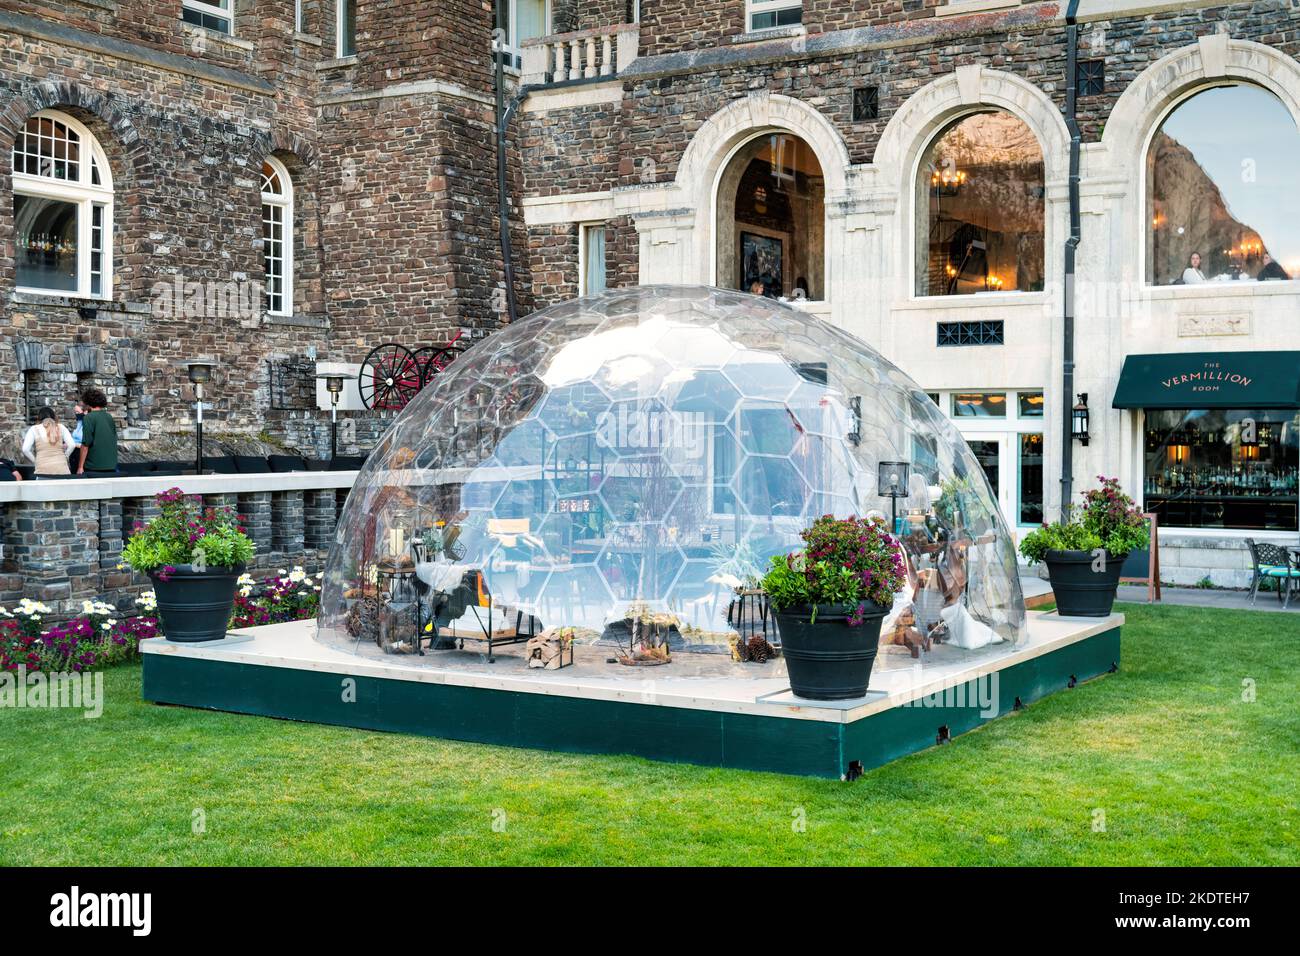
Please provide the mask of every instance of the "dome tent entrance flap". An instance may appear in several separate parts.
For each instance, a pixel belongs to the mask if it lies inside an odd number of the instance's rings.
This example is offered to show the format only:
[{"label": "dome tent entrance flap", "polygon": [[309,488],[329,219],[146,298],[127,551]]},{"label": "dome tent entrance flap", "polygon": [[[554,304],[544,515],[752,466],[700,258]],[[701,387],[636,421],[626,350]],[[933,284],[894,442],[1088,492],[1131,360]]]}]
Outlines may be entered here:
[{"label": "dome tent entrance flap", "polygon": [[820,515],[889,515],[892,501],[877,489],[878,462],[911,462],[908,495],[897,502],[910,583],[882,633],[882,645],[898,635],[899,665],[1011,647],[1023,637],[1025,619],[1012,539],[979,466],[962,438],[918,385],[863,342],[817,318],[771,300],[708,288],[634,287],[557,305],[503,328],[470,349],[407,406],[370,456],[342,512],[326,572],[318,639],[364,655],[398,651],[435,666],[495,659],[498,647],[548,634],[578,647],[577,661],[600,667],[634,645],[661,646],[674,674],[753,676],[752,665],[733,663],[730,650],[759,623],[734,612],[736,591],[760,578],[772,556],[799,549],[800,531]]}]

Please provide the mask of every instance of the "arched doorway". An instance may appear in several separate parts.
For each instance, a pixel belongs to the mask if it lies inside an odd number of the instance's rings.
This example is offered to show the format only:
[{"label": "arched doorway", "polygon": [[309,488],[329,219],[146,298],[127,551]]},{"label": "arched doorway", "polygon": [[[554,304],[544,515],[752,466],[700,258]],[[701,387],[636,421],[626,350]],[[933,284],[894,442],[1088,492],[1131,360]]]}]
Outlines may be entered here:
[{"label": "arched doorway", "polygon": [[716,200],[716,283],[719,287],[749,291],[772,297],[823,299],[825,292],[825,183],[820,163],[810,146],[798,136],[775,132],[758,135],[741,146],[727,163],[719,179]]}]

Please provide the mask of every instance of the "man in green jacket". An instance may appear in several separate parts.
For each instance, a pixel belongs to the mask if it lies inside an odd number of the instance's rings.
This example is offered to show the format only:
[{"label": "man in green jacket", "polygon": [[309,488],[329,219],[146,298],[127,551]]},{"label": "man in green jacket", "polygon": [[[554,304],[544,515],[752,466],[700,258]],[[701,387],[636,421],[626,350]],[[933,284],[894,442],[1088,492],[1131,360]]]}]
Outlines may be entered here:
[{"label": "man in green jacket", "polygon": [[92,387],[83,394],[82,402],[89,410],[83,421],[83,436],[77,473],[92,477],[111,477],[118,475],[117,446],[117,433],[115,421],[107,411],[107,397],[101,389]]}]

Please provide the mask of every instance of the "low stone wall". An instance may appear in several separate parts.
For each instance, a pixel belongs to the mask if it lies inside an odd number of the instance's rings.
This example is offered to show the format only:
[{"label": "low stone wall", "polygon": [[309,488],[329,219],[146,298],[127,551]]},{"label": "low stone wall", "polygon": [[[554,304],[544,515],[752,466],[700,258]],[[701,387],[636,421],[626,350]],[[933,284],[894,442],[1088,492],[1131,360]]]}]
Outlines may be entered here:
[{"label": "low stone wall", "polygon": [[1251,555],[1245,543],[1245,537],[1252,537],[1259,542],[1292,545],[1297,542],[1294,534],[1280,536],[1275,533],[1242,531],[1239,536],[1226,537],[1191,535],[1173,535],[1164,530],[1161,534],[1160,550],[1161,578],[1164,583],[1182,586],[1195,586],[1208,579],[1213,586],[1223,588],[1248,588],[1252,579]]},{"label": "low stone wall", "polygon": [[11,483],[0,484],[0,604],[9,605],[25,596],[49,604],[60,617],[76,613],[85,599],[104,599],[130,611],[136,596],[150,586],[148,579],[119,566],[125,538],[136,521],[146,521],[157,511],[153,496],[173,486],[202,497],[206,505],[236,507],[256,548],[252,574],[300,564],[312,572],[322,567],[334,535],[338,513],[357,475],[356,471],[165,477],[131,477]]}]

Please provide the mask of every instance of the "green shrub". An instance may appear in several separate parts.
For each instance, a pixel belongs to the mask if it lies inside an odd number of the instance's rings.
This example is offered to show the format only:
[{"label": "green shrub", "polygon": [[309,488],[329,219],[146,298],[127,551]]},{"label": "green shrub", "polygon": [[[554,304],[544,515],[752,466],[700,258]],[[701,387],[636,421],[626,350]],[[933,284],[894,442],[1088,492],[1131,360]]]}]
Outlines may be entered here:
[{"label": "green shrub", "polygon": [[178,488],[172,488],[155,496],[161,513],[146,524],[137,524],[123,550],[123,561],[134,570],[147,573],[187,564],[199,567],[232,568],[248,562],[254,555],[253,543],[244,533],[236,513],[230,508],[203,508],[199,496],[187,496]]},{"label": "green shrub", "polygon": [[1044,525],[1027,534],[1020,544],[1020,552],[1031,564],[1043,561],[1048,550],[1076,550],[1092,552],[1103,549],[1113,556],[1121,558],[1134,551],[1146,548],[1149,543],[1149,527],[1131,498],[1120,489],[1117,479],[1099,476],[1101,487],[1083,492],[1084,504],[1078,515],[1072,508],[1066,520]]}]

